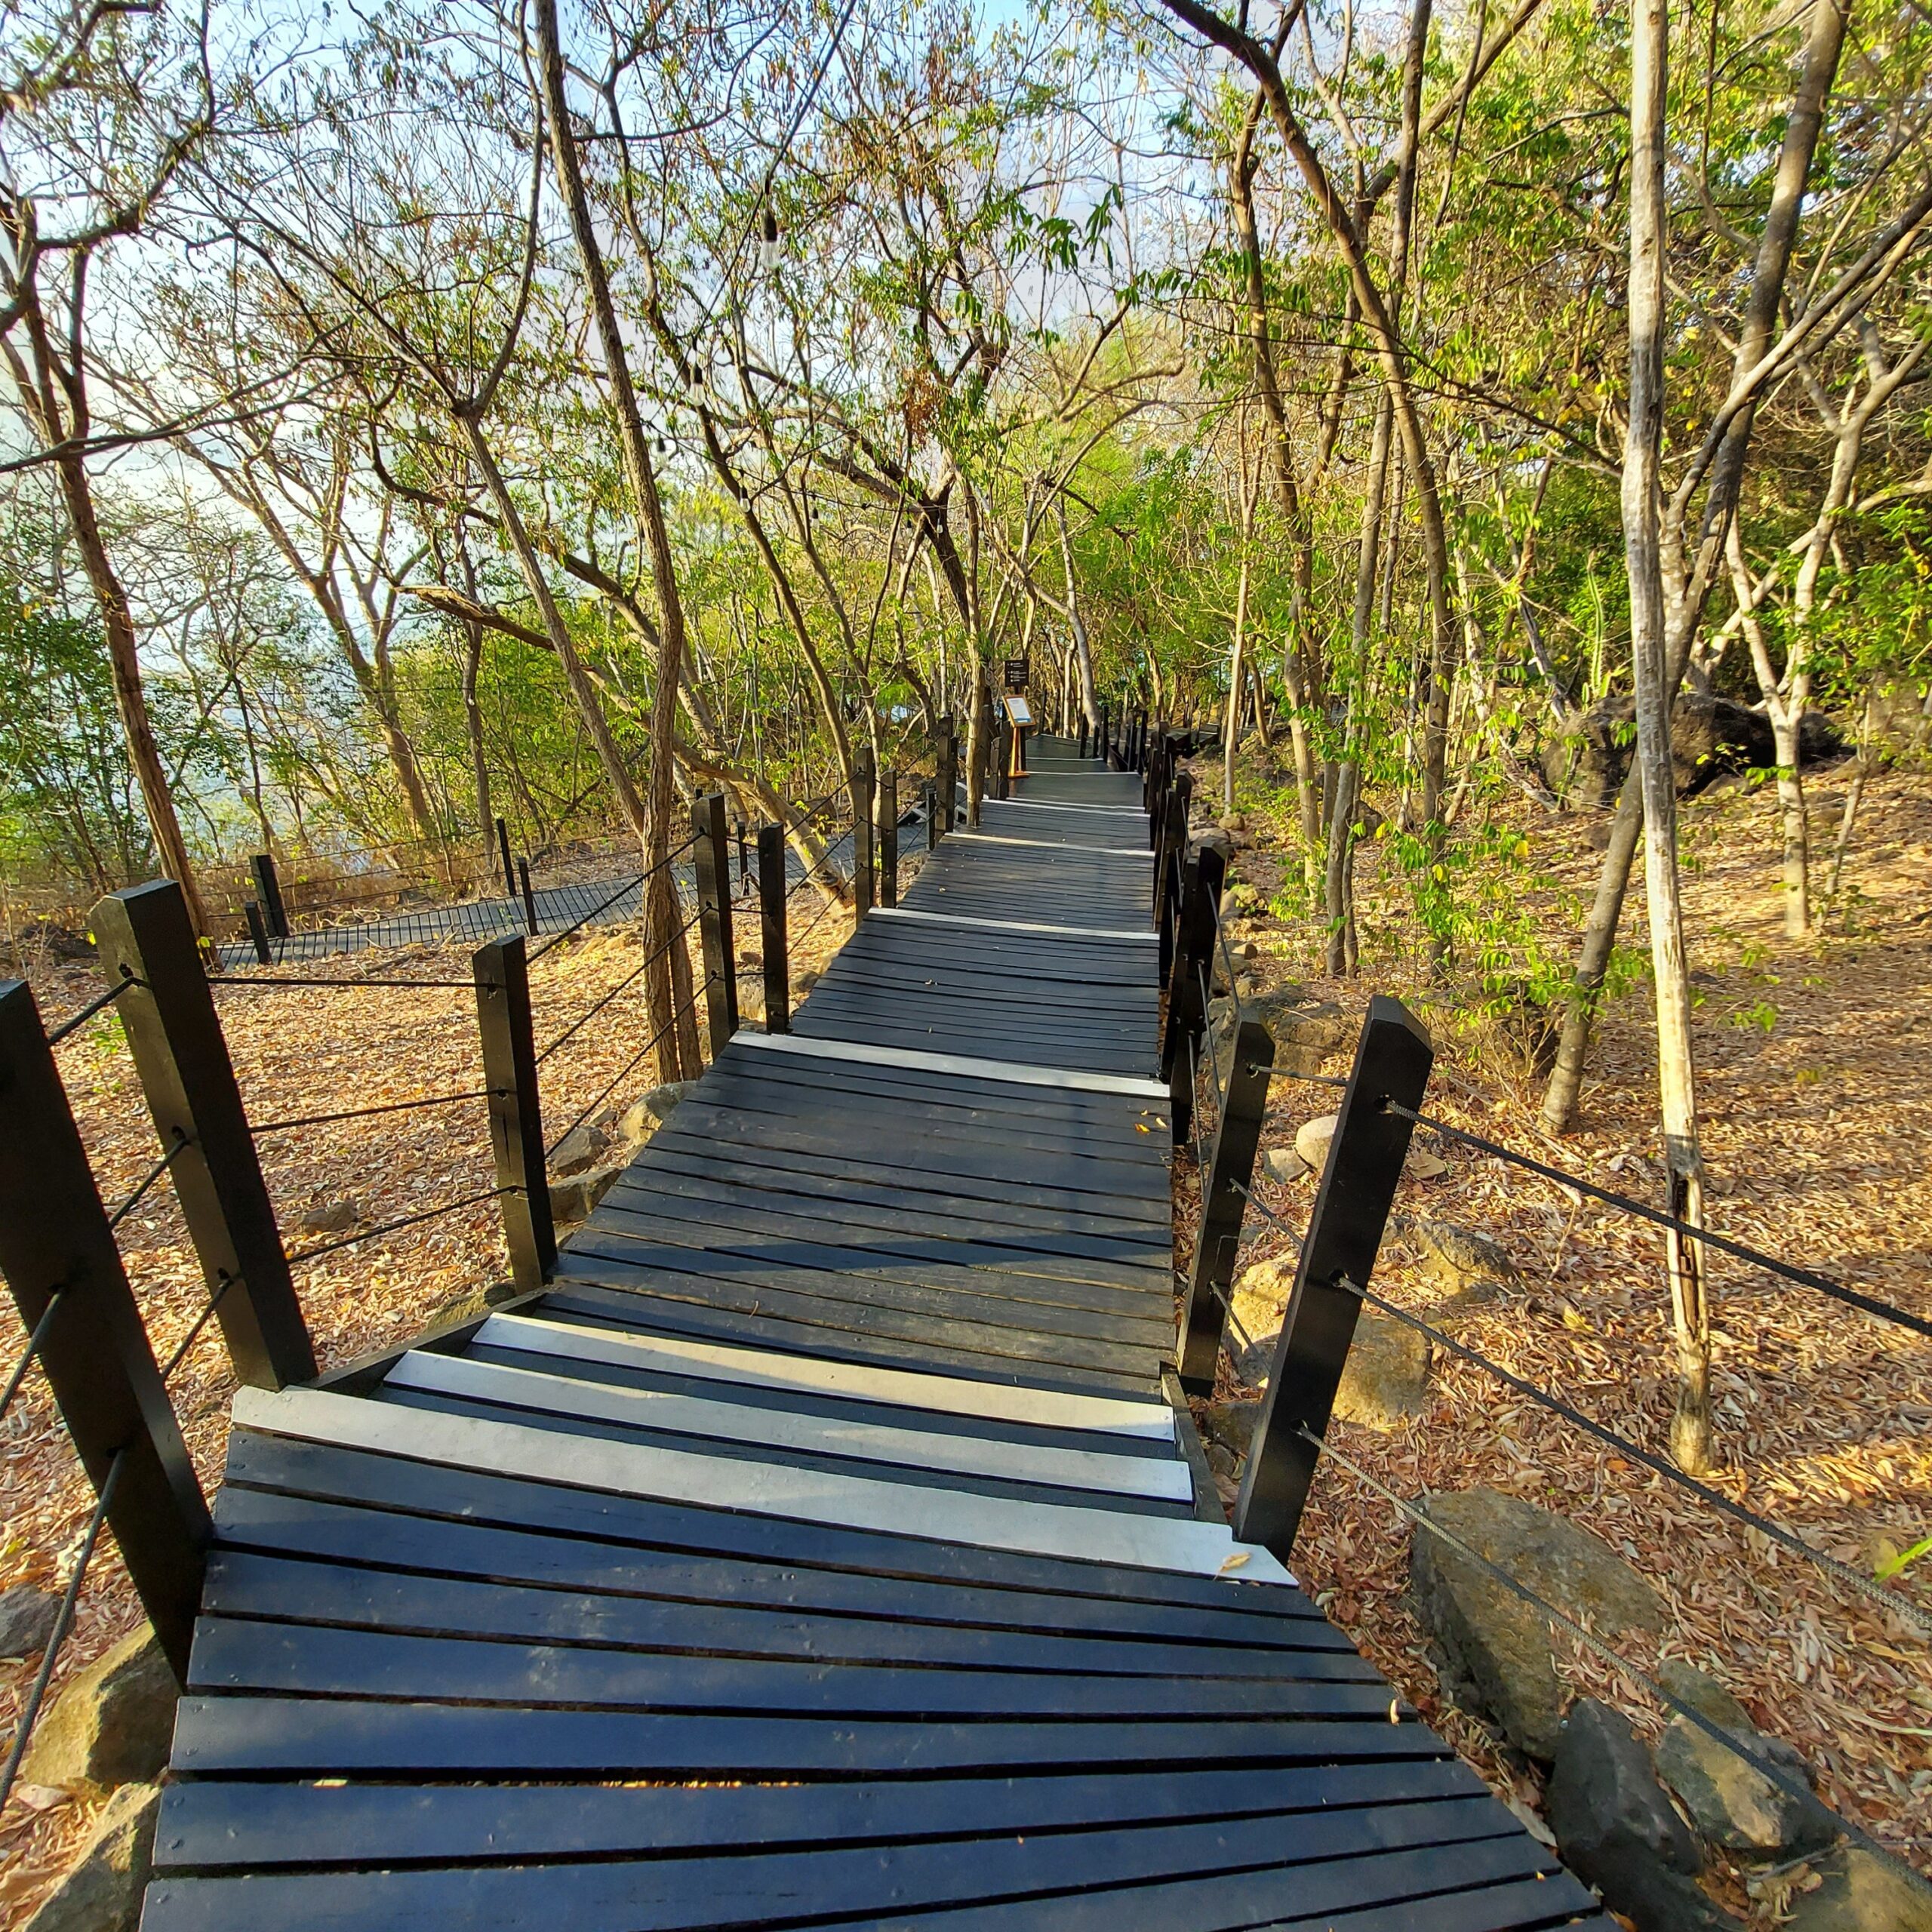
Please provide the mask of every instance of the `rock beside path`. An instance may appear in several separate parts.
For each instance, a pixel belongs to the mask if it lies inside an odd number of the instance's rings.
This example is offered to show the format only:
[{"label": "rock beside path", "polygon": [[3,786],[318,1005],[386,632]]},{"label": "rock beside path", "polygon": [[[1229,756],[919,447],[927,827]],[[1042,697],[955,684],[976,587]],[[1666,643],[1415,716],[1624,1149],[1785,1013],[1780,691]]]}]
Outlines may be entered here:
[{"label": "rock beside path", "polygon": [[558,1226],[567,1226],[586,1220],[629,1166],[629,1158],[552,1182],[549,1189],[552,1222]]},{"label": "rock beside path", "polygon": [[1506,1251],[1491,1236],[1447,1223],[1424,1220],[1404,1221],[1399,1229],[1417,1255],[1420,1270],[1434,1284],[1454,1294],[1465,1292],[1486,1281],[1508,1287],[1521,1281],[1520,1270]]},{"label": "rock beside path", "polygon": [[1561,1855],[1577,1875],[1598,1889],[1608,1906],[1630,1920],[1639,1932],[1712,1932],[1731,1923],[1694,1882],[1703,1858],[1694,1836],[1678,1815],[1652,1769],[1649,1753],[1620,1713],[1595,1700],[1582,1700],[1574,1707],[1558,1730],[1545,1810]]},{"label": "rock beside path", "polygon": [[1795,1746],[1758,1731],[1740,1704],[1715,1679],[1673,1660],[1663,1667],[1659,1677],[1665,1689],[1783,1775],[1774,1780],[1681,1714],[1672,1719],[1657,1750],[1657,1769],[1709,1843],[1735,1856],[1777,1860],[1827,1849],[1839,1836],[1840,1821],[1809,1789],[1809,1769]]},{"label": "rock beside path", "polygon": [[20,1584],[0,1592],[0,1657],[20,1658],[38,1656],[50,1638],[58,1615],[60,1599],[55,1594],[29,1584]]},{"label": "rock beside path", "polygon": [[179,1687],[150,1629],[143,1624],[71,1681],[42,1716],[20,1770],[24,1782],[70,1789],[105,1789],[155,1780],[165,1765],[172,1737]]},{"label": "rock beside path", "polygon": [[1850,1848],[1817,1865],[1824,1881],[1817,1890],[1795,1896],[1783,1932],[1932,1932],[1932,1894],[1915,1885],[1887,1862],[1864,1850]]},{"label": "rock beside path", "polygon": [[595,1165],[611,1144],[610,1134],[593,1121],[586,1121],[571,1129],[548,1158],[548,1170],[553,1177],[565,1178],[581,1174]]},{"label": "rock beside path", "polygon": [[1432,1350],[1429,1339],[1405,1324],[1365,1308],[1358,1317],[1334,1404],[1334,1417],[1386,1432],[1395,1431],[1427,1410]]},{"label": "rock beside path", "polygon": [[[1430,1641],[1447,1690],[1457,1701],[1493,1723],[1510,1744],[1530,1758],[1548,1762],[1555,1753],[1564,1700],[1547,1620],[1486,1570],[1419,1526],[1411,1544],[1412,1606]],[[1607,1638],[1631,1629],[1660,1634],[1668,1623],[1663,1601],[1623,1558],[1599,1538],[1564,1517],[1494,1490],[1478,1488],[1435,1497],[1427,1506],[1429,1516],[1472,1549],[1567,1614]]]},{"label": "rock beside path", "polygon": [[109,1799],[74,1866],[28,1922],[24,1932],[134,1932],[149,1871],[160,1792],[152,1783],[124,1785]]}]

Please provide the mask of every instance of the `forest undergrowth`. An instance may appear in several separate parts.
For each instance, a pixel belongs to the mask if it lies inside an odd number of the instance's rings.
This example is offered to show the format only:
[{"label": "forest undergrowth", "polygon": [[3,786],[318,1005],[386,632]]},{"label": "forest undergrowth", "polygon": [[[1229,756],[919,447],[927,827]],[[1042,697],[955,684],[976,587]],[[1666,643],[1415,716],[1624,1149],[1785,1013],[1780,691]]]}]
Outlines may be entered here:
[{"label": "forest undergrowth", "polygon": [[[1932,1091],[1924,1073],[1932,1035],[1932,800],[1921,777],[1891,774],[1866,791],[1839,914],[1812,940],[1786,939],[1777,888],[1778,832],[1767,795],[1735,788],[1686,803],[1683,825],[1712,1229],[1915,1312],[1932,1316]],[[1802,1750],[1827,1801],[1923,1869],[1932,1869],[1932,1675],[1924,1640],[1796,1558],[1438,1349],[1426,1411],[1394,1432],[1332,1423],[1343,1452],[1404,1497],[1485,1485],[1563,1512],[1610,1541],[1664,1598],[1672,1616],[1664,1637],[1615,1640],[1641,1670],[1678,1656],[1726,1683],[1761,1727]],[[1719,1488],[1869,1575],[1932,1532],[1932,1349],[1919,1338],[1718,1254],[1712,1258]],[[1661,1231],[1449,1141],[1420,1136],[1447,1171],[1401,1183],[1394,1214],[1478,1231],[1501,1244],[1521,1278],[1452,1323],[1457,1339],[1654,1451],[1666,1451],[1675,1387]],[[1540,1086],[1497,1041],[1483,988],[1433,981],[1423,969],[1400,871],[1364,863],[1359,891],[1364,957],[1358,979],[1322,977],[1320,930],[1264,913],[1232,927],[1260,948],[1262,983],[1289,978],[1358,1016],[1372,992],[1400,995],[1428,1020],[1439,1053],[1424,1111],[1613,1190],[1658,1201],[1655,1041],[1647,981],[1638,977],[1603,1014],[1576,1131],[1558,1140],[1539,1128]],[[1411,1526],[1339,1465],[1321,1466],[1294,1556],[1296,1573],[1403,1693],[1519,1807],[1538,1801],[1535,1777],[1444,1697],[1407,1598]],[[1518,871],[1516,939],[1561,943],[1567,910],[1593,871],[1587,820],[1544,818],[1527,808],[1509,823],[1535,850],[1538,890]],[[1278,906],[1287,814],[1250,783],[1238,794],[1245,840],[1232,874]],[[1610,1700],[1654,1738],[1666,1715],[1634,1681],[1559,1635],[1562,1672],[1578,1692]],[[1399,1234],[1390,1235],[1377,1264],[1377,1291],[1426,1317],[1441,1295]],[[1334,1108],[1334,1090],[1282,1080],[1273,1091],[1262,1148],[1291,1147],[1298,1124]],[[1292,1227],[1306,1226],[1315,1183],[1257,1177],[1260,1197]],[[1251,1215],[1241,1265],[1293,1253],[1287,1236]],[[1757,1881],[1749,1905],[1767,1924],[1801,1871]],[[1849,768],[1817,786],[1814,822],[1835,827]],[[1891,1586],[1932,1605],[1932,1558],[1890,1578]],[[1176,1176],[1188,1226],[1198,1192],[1185,1158]],[[1242,1397],[1223,1358],[1222,1397]]]}]

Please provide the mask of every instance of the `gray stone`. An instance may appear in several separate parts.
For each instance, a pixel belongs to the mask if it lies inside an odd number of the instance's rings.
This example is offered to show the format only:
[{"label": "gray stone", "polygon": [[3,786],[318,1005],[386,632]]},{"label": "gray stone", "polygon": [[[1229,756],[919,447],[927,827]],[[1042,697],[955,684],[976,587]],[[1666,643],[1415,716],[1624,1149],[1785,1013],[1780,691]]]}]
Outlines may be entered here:
[{"label": "gray stone", "polygon": [[627,1170],[628,1161],[620,1161],[552,1183],[549,1189],[552,1220],[559,1225],[572,1223],[586,1220],[613,1184]]},{"label": "gray stone", "polygon": [[1260,1411],[1260,1402],[1250,1400],[1213,1401],[1205,1405],[1203,1420],[1210,1443],[1220,1445],[1233,1457],[1244,1457],[1250,1447]]},{"label": "gray stone", "polygon": [[1657,1769],[1709,1843],[1733,1854],[1768,1859],[1823,1850],[1836,1841],[1841,1826],[1835,1815],[1810,1792],[1810,1770],[1794,1746],[1758,1732],[1736,1699],[1714,1679],[1674,1659],[1663,1666],[1659,1678],[1666,1690],[1782,1774],[1782,1780],[1768,1777],[1681,1714],[1672,1719],[1657,1750]]},{"label": "gray stone", "polygon": [[1475,1281],[1484,1280],[1510,1284],[1521,1278],[1516,1265],[1497,1242],[1486,1235],[1441,1222],[1415,1220],[1405,1223],[1401,1230],[1417,1254],[1422,1272],[1438,1285],[1453,1291],[1465,1289]]},{"label": "gray stone", "polygon": [[178,1685],[149,1628],[143,1624],[67,1684],[37,1727],[20,1772],[25,1782],[68,1789],[108,1788],[155,1779],[165,1764],[171,1741]]},{"label": "gray stone", "polygon": [[1220,827],[1213,827],[1196,835],[1193,841],[1195,852],[1213,851],[1218,853],[1226,864],[1232,865],[1236,850],[1234,838]]},{"label": "gray stone", "polygon": [[1864,1850],[1849,1848],[1818,1865],[1824,1882],[1815,1890],[1795,1895],[1783,1932],[1932,1932],[1932,1895],[1908,1879],[1887,1862]]},{"label": "gray stone", "polygon": [[643,1097],[639,1104],[661,1124],[666,1121],[678,1104],[692,1093],[697,1082],[694,1080],[666,1081],[651,1088]]},{"label": "gray stone", "polygon": [[1305,1005],[1284,998],[1269,1002],[1268,1025],[1278,1044],[1290,1044],[1307,1048],[1324,1055],[1334,1052],[1348,1043],[1352,1031],[1350,1020],[1342,1008],[1330,1001]]},{"label": "gray stone", "polygon": [[1727,1729],[1745,1733],[1754,1728],[1746,1709],[1720,1681],[1681,1659],[1670,1658],[1661,1661],[1657,1672],[1657,1681],[1669,1696],[1694,1710],[1710,1721]]},{"label": "gray stone", "polygon": [[358,1204],[352,1200],[345,1200],[312,1209],[303,1215],[298,1225],[306,1233],[330,1235],[346,1233],[355,1229],[363,1218]]},{"label": "gray stone", "polygon": [[1339,1117],[1336,1113],[1328,1113],[1304,1122],[1296,1130],[1294,1151],[1311,1170],[1319,1172],[1324,1165]]},{"label": "gray stone", "polygon": [[160,1792],[152,1783],[125,1784],[110,1797],[74,1866],[28,1923],[24,1932],[134,1932],[149,1873]]},{"label": "gray stone", "polygon": [[553,1176],[567,1177],[581,1174],[595,1165],[610,1145],[610,1135],[592,1123],[587,1121],[571,1130],[548,1159],[549,1171]]},{"label": "gray stone", "polygon": [[[1510,1744],[1533,1758],[1549,1761],[1556,1743],[1563,1703],[1549,1629],[1544,1617],[1487,1572],[1420,1527],[1411,1543],[1411,1579],[1414,1608],[1431,1641],[1447,1688],[1460,1703],[1493,1721]],[[1436,1496],[1427,1505],[1429,1516],[1476,1552],[1567,1614],[1607,1637],[1632,1629],[1660,1634],[1667,1621],[1662,1601],[1639,1576],[1601,1540],[1561,1516],[1495,1491],[1480,1488]]]},{"label": "gray stone", "polygon": [[817,985],[820,977],[820,971],[812,968],[802,968],[794,974],[792,983],[795,996],[801,997]]},{"label": "gray stone", "polygon": [[1428,1408],[1432,1349],[1429,1339],[1407,1324],[1365,1309],[1359,1316],[1336,1394],[1333,1412],[1340,1419],[1388,1432],[1398,1429]]},{"label": "gray stone", "polygon": [[1679,1818],[1652,1770],[1648,1753],[1620,1713],[1595,1700],[1583,1700],[1574,1706],[1558,1729],[1545,1810],[1561,1856],[1577,1875],[1597,1887],[1610,1907],[1630,1919],[1640,1932],[1711,1932],[1729,1922],[1694,1881],[1703,1859],[1694,1837]]},{"label": "gray stone", "polygon": [[58,1614],[60,1598],[54,1594],[29,1584],[20,1584],[0,1592],[0,1657],[20,1658],[39,1655],[51,1635]]},{"label": "gray stone", "polygon": [[1264,1171],[1270,1179],[1282,1182],[1293,1181],[1306,1175],[1310,1171],[1309,1165],[1294,1149],[1269,1149],[1262,1158]]}]

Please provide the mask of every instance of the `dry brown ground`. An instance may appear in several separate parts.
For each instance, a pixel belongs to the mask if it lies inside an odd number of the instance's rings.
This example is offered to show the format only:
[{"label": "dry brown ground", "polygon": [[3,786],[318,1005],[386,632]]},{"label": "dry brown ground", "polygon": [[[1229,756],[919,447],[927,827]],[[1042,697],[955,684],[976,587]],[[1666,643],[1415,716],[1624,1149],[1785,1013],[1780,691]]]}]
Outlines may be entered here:
[{"label": "dry brown ground", "polygon": [[[1770,798],[1730,794],[1687,807],[1690,942],[1702,999],[1697,1039],[1713,1229],[1920,1314],[1932,1311],[1932,791],[1922,777],[1891,776],[1869,789],[1847,871],[1850,918],[1810,942],[1784,938]],[[1796,1743],[1817,1769],[1827,1800],[1922,1869],[1932,1869],[1932,1646],[1820,1572],[1513,1394],[1478,1367],[1438,1358],[1432,1407],[1398,1434],[1335,1424],[1337,1447],[1403,1497],[1484,1484],[1567,1512],[1619,1546],[1669,1601],[1675,1626],[1660,1650],[1626,1646],[1647,1672],[1664,1653],[1685,1657],[1729,1684],[1763,1727]],[[1932,1533],[1932,1345],[1718,1254],[1712,1260],[1721,1489],[1869,1574],[1875,1560]],[[1458,1339],[1657,1452],[1665,1449],[1673,1388],[1660,1233],[1617,1212],[1574,1206],[1556,1186],[1444,1142],[1445,1177],[1402,1183],[1395,1211],[1487,1232],[1516,1260],[1528,1285],[1462,1319]],[[1641,983],[1606,1014],[1577,1133],[1554,1141],[1537,1124],[1537,1088],[1495,1069],[1451,1001],[1419,976],[1392,893],[1368,891],[1362,976],[1326,981],[1311,931],[1278,928],[1263,941],[1311,990],[1358,1010],[1371,990],[1401,994],[1429,1017],[1441,1052],[1426,1109],[1451,1122],[1638,1198],[1659,1199],[1654,1026]],[[1445,1704],[1406,1601],[1408,1523],[1333,1463],[1322,1467],[1295,1553],[1297,1571],[1385,1672],[1509,1796],[1533,1802],[1536,1786],[1472,1718]],[[1578,1690],[1611,1699],[1654,1735],[1662,1719],[1637,1684],[1579,1650],[1564,1666]],[[1541,864],[1579,888],[1594,875],[1574,822],[1524,820]],[[1299,1121],[1333,1109],[1334,1091],[1283,1082],[1263,1146],[1289,1145]],[[1379,1265],[1377,1291],[1425,1314],[1434,1293],[1396,1241]],[[1298,1228],[1306,1220],[1313,1183],[1261,1183],[1267,1204]],[[1288,1252],[1287,1238],[1252,1217],[1244,1261]],[[1814,788],[1817,824],[1835,829],[1841,793],[1830,775]],[[1895,1586],[1932,1606],[1932,1557]],[[1267,877],[1269,833],[1251,816],[1259,849],[1238,867]]]},{"label": "dry brown ground", "polygon": [[[334,988],[223,989],[217,998],[246,1108],[258,1124],[478,1088],[481,1084],[473,991],[379,989],[361,983],[386,976],[467,980],[467,950],[449,946],[357,954],[302,972],[340,982]],[[352,1201],[369,1228],[487,1190],[494,1183],[481,1102],[469,1102],[263,1135],[260,1143],[266,1180],[292,1255],[332,1238],[302,1232],[300,1219],[313,1209]],[[497,1204],[488,1201],[318,1258],[295,1271],[304,1312],[325,1367],[408,1340],[445,1307],[503,1275],[506,1269]],[[8,1527],[0,1552],[0,1589],[23,1581],[60,1590],[94,1503],[43,1383],[31,1376],[0,1428],[0,1503]],[[120,1202],[155,1158],[155,1140],[117,1020],[103,1014],[56,1049],[60,1069],[106,1203]],[[608,1099],[625,1104],[654,1083],[649,1060],[624,1071],[649,1034],[640,980],[617,996],[542,1067],[546,1136],[553,1142],[581,1109]],[[167,1361],[205,1305],[205,1290],[172,1192],[163,1184],[147,1195],[119,1228],[122,1251],[158,1360]],[[82,1840],[97,1807],[29,1787],[0,1813],[0,1924],[24,1923]],[[611,928],[566,940],[531,964],[534,1030],[539,1051],[637,967],[641,954],[635,930]],[[208,1327],[169,1385],[198,1474],[211,1494],[220,1477],[234,1383],[217,1333]],[[97,1549],[53,1690],[137,1625],[141,1614],[110,1535]],[[801,893],[792,900],[794,971],[821,965],[850,930],[850,917]],[[35,992],[49,1028],[99,992],[99,977],[85,964],[37,974]],[[0,1737],[9,1741],[36,1661],[0,1661]],[[741,995],[757,1014],[758,929],[755,907],[737,922]],[[8,1314],[4,1364],[12,1367],[18,1327]]]}]

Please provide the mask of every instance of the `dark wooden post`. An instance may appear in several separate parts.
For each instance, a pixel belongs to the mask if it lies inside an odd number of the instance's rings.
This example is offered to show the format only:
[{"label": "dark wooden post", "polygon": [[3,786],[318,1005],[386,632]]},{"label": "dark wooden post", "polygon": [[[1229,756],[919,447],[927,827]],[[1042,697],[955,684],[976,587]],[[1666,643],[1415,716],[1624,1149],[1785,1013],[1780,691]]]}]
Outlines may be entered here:
[{"label": "dark wooden post", "polygon": [[244,908],[251,943],[257,962],[263,966],[272,964],[272,958],[269,934],[262,906],[257,900],[251,900]]},{"label": "dark wooden post", "polygon": [[202,1595],[205,1552],[213,1534],[209,1515],[131,1291],[29,988],[15,981],[0,983],[0,1266],[27,1333],[39,1336],[36,1353],[69,1435],[97,1494],[121,1460],[106,1519],[176,1678],[185,1682],[190,1642]]},{"label": "dark wooden post", "polygon": [[270,937],[285,939],[290,936],[291,930],[275,862],[271,854],[265,853],[253,855],[250,863],[257,892]]},{"label": "dark wooden post", "polygon": [[527,858],[519,857],[516,862],[517,878],[524,907],[527,933],[532,937],[536,936],[539,930],[531,875]]},{"label": "dark wooden post", "polygon": [[1225,865],[1220,852],[1209,849],[1194,851],[1186,857],[1170,977],[1166,1029],[1163,1040],[1162,1071],[1169,1084],[1172,1131],[1177,1144],[1188,1139],[1192,1127],[1194,1060],[1186,1051],[1191,1044],[1198,1057],[1207,1020],[1201,981],[1213,947],[1214,906],[1220,894]]},{"label": "dark wooden post", "polygon": [[1233,1060],[1226,1075],[1208,1172],[1201,1177],[1202,1216],[1181,1313],[1177,1352],[1180,1380],[1190,1394],[1212,1392],[1225,1316],[1224,1298],[1231,1291],[1247,1189],[1251,1189],[1274,1055],[1274,1042],[1265,1026],[1252,1020],[1241,1020],[1235,1031]]},{"label": "dark wooden post", "polygon": [[702,958],[704,964],[706,1008],[712,1058],[721,1054],[738,1028],[736,966],[729,886],[730,850],[723,795],[715,792],[701,795],[694,801],[694,860]]},{"label": "dark wooden post", "polygon": [[516,883],[506,821],[504,818],[500,816],[495,818],[494,822],[505,891],[506,897],[514,900],[516,893]]},{"label": "dark wooden post", "polygon": [[958,749],[955,726],[949,715],[940,724],[935,790],[936,808],[928,832],[929,850],[953,829],[957,808]]},{"label": "dark wooden post", "polygon": [[854,756],[853,797],[854,812],[854,852],[853,877],[855,921],[863,919],[872,907],[874,891],[874,824],[875,767],[873,752],[869,747],[862,747]]},{"label": "dark wooden post", "polygon": [[528,1293],[543,1287],[554,1267],[556,1247],[550,1204],[529,995],[526,940],[512,934],[490,943],[475,952],[472,961],[491,1143],[512,1274],[518,1289]]},{"label": "dark wooden post", "polygon": [[1178,861],[1186,849],[1192,780],[1191,774],[1181,772],[1165,792],[1156,834],[1154,920],[1160,936],[1159,967],[1164,983],[1171,973],[1177,923],[1180,909],[1174,886]]},{"label": "dark wooden post", "polygon": [[1083,705],[1079,718],[1077,756],[1083,760],[1086,758],[1088,749],[1088,722]]},{"label": "dark wooden post", "polygon": [[734,820],[734,831],[737,848],[738,867],[738,887],[741,891],[752,875],[747,840],[748,825],[742,817]]},{"label": "dark wooden post", "polygon": [[879,786],[878,826],[879,903],[884,907],[895,907],[897,903],[898,797],[897,772],[890,769],[881,775]]},{"label": "dark wooden post", "polygon": [[238,1380],[269,1390],[312,1379],[318,1369],[217,1015],[178,884],[162,880],[114,894],[96,904],[90,916],[106,974],[136,982],[116,1004],[162,1149],[179,1146],[170,1174],[211,1297],[220,1297],[216,1314]]},{"label": "dark wooden post", "polygon": [[1004,704],[998,706],[995,734],[996,779],[995,794],[996,798],[1003,801],[1010,796],[1012,756],[1013,724]]},{"label": "dark wooden post", "polygon": [[1333,1136],[1255,1430],[1233,1522],[1238,1537],[1260,1543],[1285,1560],[1292,1546],[1317,1460],[1317,1450],[1299,1432],[1324,1432],[1361,1306],[1358,1297],[1340,1285],[1343,1278],[1367,1287],[1411,1138],[1412,1124],[1388,1105],[1420,1108],[1432,1065],[1433,1048],[1427,1032],[1399,1001],[1380,995],[1371,1000]]},{"label": "dark wooden post", "polygon": [[780,1035],[789,1032],[789,995],[787,923],[788,887],[785,839],[783,826],[774,823],[760,826],[756,834],[766,1032]]}]

